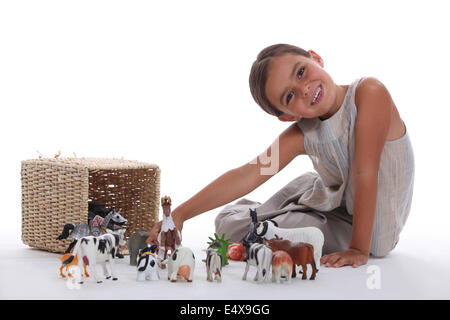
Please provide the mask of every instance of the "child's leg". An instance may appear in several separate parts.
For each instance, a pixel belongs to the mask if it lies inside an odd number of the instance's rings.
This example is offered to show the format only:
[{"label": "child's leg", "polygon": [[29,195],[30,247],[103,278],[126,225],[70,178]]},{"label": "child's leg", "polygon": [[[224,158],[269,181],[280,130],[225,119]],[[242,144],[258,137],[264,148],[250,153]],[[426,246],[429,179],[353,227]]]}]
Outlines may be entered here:
[{"label": "child's leg", "polygon": [[[352,228],[352,216],[349,215],[344,208],[340,207],[328,212],[321,212],[312,210],[307,212],[289,211],[271,218],[273,220],[277,222],[280,228],[294,228],[309,227],[313,226],[319,228],[324,234],[324,245],[322,250],[322,254],[327,254],[335,252],[347,250],[350,244]],[[252,204],[248,203],[244,204],[238,202],[236,206],[228,206],[215,219],[216,231],[219,234],[225,233],[227,238],[231,238],[233,242],[241,241],[248,232],[251,220],[249,213],[249,207],[257,208],[258,204],[256,202]]]}]

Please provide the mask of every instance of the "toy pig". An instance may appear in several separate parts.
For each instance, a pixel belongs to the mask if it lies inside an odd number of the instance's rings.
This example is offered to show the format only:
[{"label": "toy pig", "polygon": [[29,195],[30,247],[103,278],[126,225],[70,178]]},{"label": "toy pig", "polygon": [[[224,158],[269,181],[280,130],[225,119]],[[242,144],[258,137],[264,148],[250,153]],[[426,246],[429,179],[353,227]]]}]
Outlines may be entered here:
[{"label": "toy pig", "polygon": [[173,253],[170,257],[161,263],[168,266],[168,279],[172,282],[177,282],[177,275],[184,279],[188,282],[192,282],[195,266],[195,257],[191,249],[184,247],[179,246]]},{"label": "toy pig", "polygon": [[152,281],[159,280],[159,276],[157,262],[155,252],[157,248],[156,244],[151,246],[148,246],[140,251],[139,259],[137,265],[137,281],[141,281],[148,280]]}]

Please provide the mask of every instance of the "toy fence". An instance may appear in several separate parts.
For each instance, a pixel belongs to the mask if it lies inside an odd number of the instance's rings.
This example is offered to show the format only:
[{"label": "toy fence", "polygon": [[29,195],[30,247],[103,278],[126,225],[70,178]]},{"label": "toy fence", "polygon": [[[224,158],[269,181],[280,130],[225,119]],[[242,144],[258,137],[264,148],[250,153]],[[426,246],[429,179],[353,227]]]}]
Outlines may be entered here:
[{"label": "toy fence", "polygon": [[160,189],[160,170],[157,165],[128,160],[96,158],[42,158],[22,161],[21,171],[22,193],[22,241],[29,246],[53,252],[64,253],[72,239],[55,240],[61,233],[65,224],[70,223],[88,223],[88,201],[97,201],[117,210],[122,209],[121,213],[127,220],[128,231],[124,234],[127,240],[131,234],[137,231],[149,231],[158,220]]}]

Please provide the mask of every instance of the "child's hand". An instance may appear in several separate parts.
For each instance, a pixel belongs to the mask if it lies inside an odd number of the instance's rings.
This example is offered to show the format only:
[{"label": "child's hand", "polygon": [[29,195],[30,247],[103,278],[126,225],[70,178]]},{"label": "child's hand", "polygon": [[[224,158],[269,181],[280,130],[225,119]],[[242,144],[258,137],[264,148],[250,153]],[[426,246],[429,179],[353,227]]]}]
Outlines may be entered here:
[{"label": "child's hand", "polygon": [[348,249],[347,251],[339,252],[334,253],[323,256],[320,261],[325,267],[334,267],[336,268],[350,265],[354,268],[366,264],[368,260],[368,255],[356,249]]},{"label": "child's hand", "polygon": [[152,245],[154,244],[159,245],[158,238],[158,236],[161,230],[162,222],[162,221],[157,222],[150,232],[149,236],[146,241],[146,244]]}]

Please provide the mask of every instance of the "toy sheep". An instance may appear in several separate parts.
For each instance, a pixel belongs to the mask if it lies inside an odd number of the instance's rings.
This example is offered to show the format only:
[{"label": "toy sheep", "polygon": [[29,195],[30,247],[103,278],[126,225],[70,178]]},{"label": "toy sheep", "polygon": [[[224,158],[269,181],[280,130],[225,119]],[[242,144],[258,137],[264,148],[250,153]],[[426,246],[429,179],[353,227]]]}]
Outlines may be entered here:
[{"label": "toy sheep", "polygon": [[[222,277],[221,279],[222,265],[222,256],[214,249],[210,248],[206,251],[207,253],[206,263],[207,277],[207,281],[211,282],[215,280],[216,280],[221,283]],[[214,279],[213,277],[214,274]]]},{"label": "toy sheep", "polygon": [[271,264],[272,258],[272,252],[271,248],[263,244],[255,243],[250,246],[248,250],[248,254],[246,257],[246,268],[242,280],[246,280],[247,275],[250,265],[257,267],[257,272],[255,276],[254,281],[262,282],[268,279],[270,271]]},{"label": "toy sheep", "polygon": [[179,246],[173,253],[170,257],[161,263],[168,266],[168,279],[172,282],[176,282],[178,275],[183,278],[188,282],[192,282],[195,266],[195,257],[191,249],[184,247]]},{"label": "toy sheep", "polygon": [[281,250],[273,251],[272,258],[272,281],[277,282],[275,283],[280,283],[281,276],[285,276],[287,279],[288,284],[291,282],[291,278],[293,271],[293,263],[292,259],[289,254],[285,251]]},{"label": "toy sheep", "polygon": [[139,258],[137,265],[137,281],[142,281],[147,280],[154,281],[159,280],[159,276],[156,256],[155,252],[157,248],[157,245],[151,245],[153,246],[148,246],[140,251]]},{"label": "toy sheep", "polygon": [[320,259],[322,255],[322,249],[324,242],[324,236],[321,230],[316,227],[293,228],[289,229],[283,228],[279,228],[275,221],[271,220],[266,221],[257,223],[256,232],[257,235],[263,237],[267,240],[278,239],[290,240],[292,242],[301,242],[308,243],[312,245],[314,249],[314,258],[317,270],[320,266]]}]

